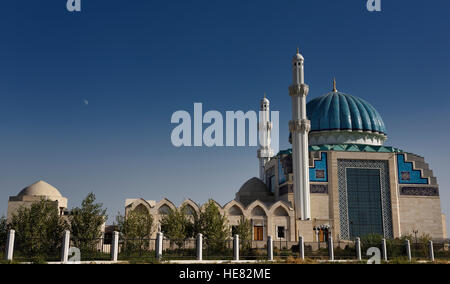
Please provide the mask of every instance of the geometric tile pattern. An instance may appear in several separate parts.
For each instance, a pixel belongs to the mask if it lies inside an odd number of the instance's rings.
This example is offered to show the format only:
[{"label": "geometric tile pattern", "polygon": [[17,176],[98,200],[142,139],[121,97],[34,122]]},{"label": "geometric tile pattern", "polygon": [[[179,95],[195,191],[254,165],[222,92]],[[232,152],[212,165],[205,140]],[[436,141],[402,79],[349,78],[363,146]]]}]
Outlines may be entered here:
[{"label": "geometric tile pattern", "polygon": [[350,236],[348,212],[347,179],[346,168],[373,169],[378,169],[380,172],[380,179],[382,211],[383,226],[383,230],[385,238],[393,238],[392,212],[389,179],[390,181],[389,174],[388,165],[387,161],[369,160],[338,160],[338,188],[339,192],[340,232],[340,239],[349,240]]},{"label": "geometric tile pattern", "polygon": [[414,196],[439,196],[439,191],[437,187],[412,187],[402,186],[404,187],[400,187],[400,193],[401,195]]},{"label": "geometric tile pattern", "polygon": [[402,184],[429,184],[429,180],[426,178],[422,178],[421,174],[422,174],[420,170],[414,170],[413,167],[413,163],[411,162],[406,162],[405,159],[405,155],[403,154],[398,154],[397,157],[398,173],[399,179],[399,183]]},{"label": "geometric tile pattern", "polygon": [[309,172],[310,177],[310,181],[315,182],[326,182],[328,181],[327,168],[327,153],[323,152],[321,154],[321,160],[315,160],[314,163],[314,167],[310,167]]}]

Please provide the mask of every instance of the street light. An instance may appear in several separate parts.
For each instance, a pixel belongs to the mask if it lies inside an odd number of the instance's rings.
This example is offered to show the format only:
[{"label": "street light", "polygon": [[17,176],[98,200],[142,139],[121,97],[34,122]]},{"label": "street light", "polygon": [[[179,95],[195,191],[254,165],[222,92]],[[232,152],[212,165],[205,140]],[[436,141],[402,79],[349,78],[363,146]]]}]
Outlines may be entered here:
[{"label": "street light", "polygon": [[416,257],[416,253],[418,249],[418,237],[417,239],[418,230],[413,230],[413,232],[415,236],[415,246],[414,257]]}]

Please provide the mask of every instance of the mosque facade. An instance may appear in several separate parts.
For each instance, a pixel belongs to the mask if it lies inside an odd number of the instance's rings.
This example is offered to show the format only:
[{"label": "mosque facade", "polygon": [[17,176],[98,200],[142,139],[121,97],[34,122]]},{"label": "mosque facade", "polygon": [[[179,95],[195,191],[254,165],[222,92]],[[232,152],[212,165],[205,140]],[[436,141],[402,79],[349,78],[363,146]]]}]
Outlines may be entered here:
[{"label": "mosque facade", "polygon": [[[330,235],[336,240],[348,241],[370,234],[378,234],[388,238],[396,238],[417,232],[439,240],[447,237],[445,216],[441,210],[440,192],[436,177],[424,157],[384,144],[388,137],[383,119],[376,109],[364,99],[337,91],[335,80],[332,91],[306,103],[309,87],[304,80],[304,57],[297,51],[292,60],[292,84],[289,89],[292,105],[292,118],[289,124],[291,148],[274,153],[271,144],[270,100],[264,96],[260,103],[261,119],[258,126],[261,145],[257,152],[259,176],[250,179],[241,186],[234,199],[223,206],[216,204],[222,214],[227,217],[231,232],[243,217],[251,221],[254,241],[266,241],[269,235],[276,240],[296,242],[301,235],[306,242],[326,241]],[[54,202],[61,215],[67,214],[67,199],[54,187],[42,180],[25,188],[16,196],[10,197],[8,205],[8,219],[22,206],[29,206],[33,203],[45,199]],[[134,210],[142,210],[155,217],[154,236],[160,228],[160,220],[177,206],[166,198],[158,202],[140,198],[125,200],[125,215]],[[180,206],[190,215],[199,214],[204,208],[188,198]]]},{"label": "mosque facade", "polygon": [[[253,240],[265,241],[269,235],[276,240],[297,241],[300,235],[308,242],[325,241],[330,235],[336,240],[350,240],[370,234],[378,234],[388,238],[397,238],[417,231],[437,239],[447,238],[445,217],[442,213],[437,180],[424,157],[393,147],[383,145],[387,138],[384,121],[376,109],[364,99],[337,91],[335,80],[332,91],[306,103],[309,88],[304,79],[304,57],[297,51],[292,61],[292,85],[288,88],[292,103],[292,119],[289,123],[291,149],[287,149],[274,154],[270,146],[270,135],[271,125],[269,116],[270,102],[264,95],[259,109],[267,114],[258,125],[262,144],[257,153],[259,164],[259,178],[251,178],[239,190],[233,200],[223,206],[217,204],[222,214],[227,216],[230,226],[237,225],[242,216],[250,220],[253,228]],[[141,199],[127,199],[125,204],[126,212],[139,208],[147,210],[158,221],[176,205],[166,199],[158,202]],[[203,208],[191,200],[187,200],[179,206],[187,209],[188,214],[198,214]]]}]

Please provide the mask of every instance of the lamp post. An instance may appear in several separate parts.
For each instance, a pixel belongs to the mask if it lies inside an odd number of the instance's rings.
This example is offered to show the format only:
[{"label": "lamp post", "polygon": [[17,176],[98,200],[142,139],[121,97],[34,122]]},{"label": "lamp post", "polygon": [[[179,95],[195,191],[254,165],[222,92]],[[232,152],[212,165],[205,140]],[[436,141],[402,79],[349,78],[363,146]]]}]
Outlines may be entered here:
[{"label": "lamp post", "polygon": [[316,240],[318,244],[318,249],[320,249],[320,245],[319,232],[319,228],[315,227],[313,227],[314,233],[315,231]]},{"label": "lamp post", "polygon": [[413,230],[413,232],[415,236],[415,246],[414,255],[413,253],[414,257],[416,257],[416,253],[418,249],[418,237],[417,239],[418,230]]}]

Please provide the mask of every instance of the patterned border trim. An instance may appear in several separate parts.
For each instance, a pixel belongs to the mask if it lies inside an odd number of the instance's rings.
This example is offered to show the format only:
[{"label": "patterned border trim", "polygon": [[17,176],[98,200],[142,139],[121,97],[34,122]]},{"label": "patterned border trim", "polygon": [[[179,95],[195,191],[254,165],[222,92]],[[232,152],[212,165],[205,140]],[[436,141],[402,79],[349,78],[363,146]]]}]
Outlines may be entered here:
[{"label": "patterned border trim", "polygon": [[328,185],[320,184],[311,184],[310,187],[310,193],[315,194],[328,194]]},{"label": "patterned border trim", "polygon": [[[310,193],[315,194],[328,194],[328,185],[326,184],[310,184]],[[287,184],[280,187],[279,191],[279,195],[281,196],[289,193],[293,193],[293,185],[291,184]]]},{"label": "patterned border trim", "polygon": [[410,196],[439,196],[439,189],[436,187],[400,187],[400,193],[401,195]]},{"label": "patterned border trim", "polygon": [[383,229],[385,238],[393,238],[392,211],[390,193],[388,163],[387,161],[367,160],[338,160],[338,177],[339,199],[340,223],[340,235],[341,239],[350,239],[348,215],[347,181],[346,169],[349,168],[374,169],[379,169],[380,173],[381,197],[382,207]]}]

